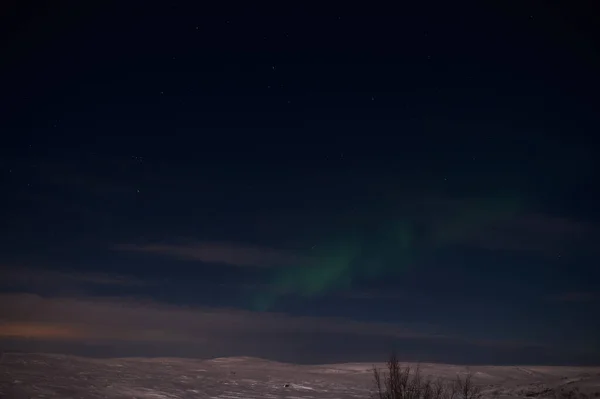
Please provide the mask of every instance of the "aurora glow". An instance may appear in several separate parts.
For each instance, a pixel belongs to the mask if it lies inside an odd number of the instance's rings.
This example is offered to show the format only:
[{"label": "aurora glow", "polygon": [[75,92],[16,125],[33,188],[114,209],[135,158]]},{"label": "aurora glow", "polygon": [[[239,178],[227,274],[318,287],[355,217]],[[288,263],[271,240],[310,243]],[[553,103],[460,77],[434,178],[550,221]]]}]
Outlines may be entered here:
[{"label": "aurora glow", "polygon": [[427,253],[457,244],[466,243],[481,229],[515,216],[525,206],[524,198],[508,197],[503,199],[478,199],[460,203],[458,207],[452,206],[450,211],[437,212],[426,224],[409,215],[405,219],[386,221],[377,236],[368,236],[357,229],[346,233],[344,239],[332,239],[330,243],[320,244],[317,250],[311,250],[306,263],[301,265],[276,269],[267,290],[262,292],[253,299],[254,309],[263,311],[271,309],[278,299],[288,295],[295,295],[308,298],[317,296],[336,290],[351,288],[356,277],[374,278],[387,275],[392,276],[400,275],[410,268],[418,266],[419,260]]}]

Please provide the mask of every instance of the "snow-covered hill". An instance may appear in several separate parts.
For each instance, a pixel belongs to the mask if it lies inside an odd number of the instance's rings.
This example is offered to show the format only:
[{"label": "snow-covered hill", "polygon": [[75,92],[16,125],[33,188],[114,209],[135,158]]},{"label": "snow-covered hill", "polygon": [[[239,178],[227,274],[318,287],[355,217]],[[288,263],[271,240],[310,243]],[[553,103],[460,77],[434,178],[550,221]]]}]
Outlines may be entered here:
[{"label": "snow-covered hill", "polygon": [[[221,398],[225,399],[280,398],[298,399],[303,398],[368,398],[372,388],[371,364],[340,364],[311,366],[284,364],[261,359],[242,357],[201,360],[170,358],[154,358],[95,359],[61,355],[5,353],[0,366],[0,398],[80,398],[84,399],[101,398],[155,398]],[[555,367],[477,366],[469,369],[475,373],[474,381],[484,388],[485,396],[492,398],[555,398],[561,391],[574,393],[576,399],[583,396],[600,397],[600,368]],[[468,371],[466,367],[441,364],[421,364],[423,375],[450,379]]]}]

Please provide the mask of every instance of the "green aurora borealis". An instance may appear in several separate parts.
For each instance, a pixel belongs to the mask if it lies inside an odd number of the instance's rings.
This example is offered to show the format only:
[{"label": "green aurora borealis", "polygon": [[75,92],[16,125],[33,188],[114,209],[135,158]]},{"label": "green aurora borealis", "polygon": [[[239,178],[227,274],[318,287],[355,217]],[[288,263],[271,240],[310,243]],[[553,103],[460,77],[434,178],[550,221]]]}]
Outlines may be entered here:
[{"label": "green aurora borealis", "polygon": [[453,203],[441,212],[434,212],[430,215],[410,215],[379,223],[375,232],[370,229],[362,229],[358,222],[357,227],[347,229],[337,237],[310,250],[302,264],[279,268],[273,271],[268,289],[261,291],[253,300],[253,309],[265,311],[271,309],[283,296],[292,295],[308,298],[319,296],[336,290],[349,289],[358,277],[373,278],[383,276],[398,278],[411,267],[417,267],[420,261],[426,254],[455,245],[468,244],[471,239],[482,229],[511,218],[525,207],[525,199],[512,196],[501,199],[478,199]]}]

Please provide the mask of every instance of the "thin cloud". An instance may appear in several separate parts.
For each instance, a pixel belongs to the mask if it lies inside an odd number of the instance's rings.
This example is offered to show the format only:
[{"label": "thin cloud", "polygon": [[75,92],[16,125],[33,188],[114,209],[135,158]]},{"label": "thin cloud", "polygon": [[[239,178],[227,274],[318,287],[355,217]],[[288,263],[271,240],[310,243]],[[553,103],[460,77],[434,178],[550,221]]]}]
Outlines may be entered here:
[{"label": "thin cloud", "polygon": [[575,246],[589,246],[590,237],[599,237],[597,226],[568,217],[531,212],[531,207],[523,200],[516,197],[479,199],[466,197],[467,198],[435,198],[422,201],[422,208],[414,213],[418,221],[431,231],[431,241],[440,245],[457,245],[492,250],[520,251],[554,256]]},{"label": "thin cloud", "polygon": [[86,286],[120,286],[124,287],[145,286],[150,283],[130,276],[105,273],[91,272],[74,272],[43,269],[37,269],[25,267],[3,267],[0,272],[0,281],[7,285],[25,287],[29,289],[44,289],[53,288],[57,290],[83,288]]},{"label": "thin cloud", "polygon": [[130,245],[120,245],[114,248],[120,251],[158,255],[182,260],[224,264],[238,266],[261,267],[272,267],[298,265],[302,264],[302,258],[295,254],[270,248],[222,242],[199,242],[191,244],[184,244],[180,245],[172,244]]},{"label": "thin cloud", "polygon": [[288,337],[292,343],[297,339],[306,341],[305,346],[317,336],[362,336],[366,338],[374,334],[394,339],[422,339],[445,340],[450,338],[432,331],[420,331],[399,325],[384,323],[366,323],[340,318],[294,317],[283,314],[266,312],[260,313],[227,308],[191,307],[168,305],[152,301],[146,301],[124,298],[56,298],[27,294],[0,294],[0,339],[32,340],[51,343],[57,341],[79,344],[111,344],[122,345],[128,343],[139,345],[151,343],[169,345],[201,345],[228,350],[234,347],[241,353],[260,348],[266,355],[274,353],[268,337]]},{"label": "thin cloud", "polygon": [[484,226],[474,234],[465,238],[465,243],[474,246],[492,250],[528,251],[551,256],[557,256],[574,245],[586,245],[586,238],[591,234],[595,234],[595,228],[587,224],[573,219],[537,214],[521,214]]},{"label": "thin cloud", "polygon": [[57,323],[31,322],[0,322],[0,338],[16,338],[35,339],[58,340],[79,340],[88,338],[91,332],[70,324],[64,325]]},{"label": "thin cloud", "polygon": [[[285,314],[270,312],[253,312],[236,309],[169,305],[149,300],[92,297],[70,298],[43,297],[29,294],[0,294],[0,342],[5,349],[44,352],[55,352],[106,357],[137,356],[179,356],[190,357],[255,356],[274,360],[305,363],[318,363],[352,361],[372,361],[385,358],[394,347],[407,359],[438,362],[517,362],[524,351],[529,353],[523,362],[539,359],[539,353],[550,353],[553,349],[516,341],[469,339],[436,331],[434,327],[415,327],[399,324],[357,321],[341,318],[315,317],[295,317]],[[507,357],[503,361],[498,356]]]}]

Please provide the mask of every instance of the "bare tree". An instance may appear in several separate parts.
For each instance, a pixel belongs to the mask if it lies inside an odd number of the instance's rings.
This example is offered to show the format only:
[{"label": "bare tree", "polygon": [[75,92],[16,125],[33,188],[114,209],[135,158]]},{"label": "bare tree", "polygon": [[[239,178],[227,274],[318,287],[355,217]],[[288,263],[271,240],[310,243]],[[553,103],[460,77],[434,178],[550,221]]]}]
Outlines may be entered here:
[{"label": "bare tree", "polygon": [[458,375],[455,382],[453,383],[438,379],[434,381],[423,376],[419,365],[412,371],[410,366],[402,367],[396,355],[392,353],[386,365],[387,372],[381,371],[373,366],[373,372],[376,391],[373,395],[374,399],[481,399],[481,389],[473,383],[471,372],[462,380]]}]

